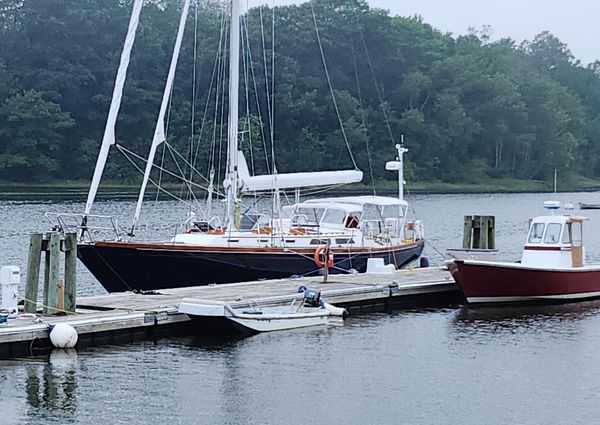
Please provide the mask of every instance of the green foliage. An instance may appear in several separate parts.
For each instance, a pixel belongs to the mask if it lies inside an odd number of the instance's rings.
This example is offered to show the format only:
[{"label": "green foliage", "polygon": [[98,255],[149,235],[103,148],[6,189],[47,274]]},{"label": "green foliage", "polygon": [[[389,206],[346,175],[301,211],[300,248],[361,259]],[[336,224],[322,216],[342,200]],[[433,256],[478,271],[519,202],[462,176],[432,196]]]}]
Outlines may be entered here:
[{"label": "green foliage", "polygon": [[[383,166],[394,154],[393,147],[404,133],[408,147],[407,178],[455,184],[504,179],[551,180],[554,170],[571,179],[600,177],[600,62],[585,66],[575,59],[566,45],[547,31],[519,46],[509,39],[490,42],[489,27],[457,38],[437,31],[418,17],[393,17],[383,10],[371,9],[365,0],[317,0],[278,8],[252,8],[243,19],[242,84],[240,91],[240,143],[253,173],[271,172],[273,165],[281,172],[352,168],[345,137],[366,177],[371,163],[375,180],[396,179]],[[0,8],[0,180],[20,181],[89,178],[94,168],[132,2],[120,0],[8,0]],[[217,183],[223,179],[227,131],[227,41],[226,4],[216,0],[206,0],[191,8],[170,108],[167,140],[182,156],[178,158],[167,149],[158,155],[166,167],[176,171],[176,158],[183,173],[190,174],[190,163],[205,176],[214,168]],[[145,4],[133,54],[117,128],[117,142],[145,158],[152,137],[177,28],[180,1],[158,0]],[[134,182],[140,175],[124,156],[112,151],[106,177]],[[343,129],[341,130],[325,74],[313,20],[313,10]],[[270,51],[273,27],[275,53]]]}]

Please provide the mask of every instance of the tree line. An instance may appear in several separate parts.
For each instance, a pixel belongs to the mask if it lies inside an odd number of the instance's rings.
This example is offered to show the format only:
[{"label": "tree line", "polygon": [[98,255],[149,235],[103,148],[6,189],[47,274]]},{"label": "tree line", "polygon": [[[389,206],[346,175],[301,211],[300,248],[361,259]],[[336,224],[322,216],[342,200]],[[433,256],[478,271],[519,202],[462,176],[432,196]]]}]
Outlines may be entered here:
[{"label": "tree line", "polygon": [[[240,103],[240,142],[254,173],[323,170],[354,167],[345,140],[359,168],[365,171],[365,182],[396,178],[383,167],[394,156],[394,147],[403,134],[407,148],[407,179],[471,184],[497,177],[550,181],[555,170],[570,179],[600,177],[600,61],[585,65],[574,58],[566,45],[547,31],[520,45],[509,38],[491,42],[489,29],[471,30],[468,35],[456,37],[433,28],[418,17],[391,16],[387,11],[371,8],[365,0],[315,0],[306,4],[251,9],[243,16]],[[0,8],[0,180],[15,182],[50,181],[90,178],[95,165],[132,4],[132,0],[4,0]],[[189,176],[191,164],[205,176],[214,168],[217,180],[223,176],[227,113],[227,5],[214,0],[192,2],[168,117],[168,144],[182,154],[178,157],[166,148],[159,159]],[[117,126],[117,140],[129,154],[112,151],[105,178],[135,183],[141,175],[131,161],[143,167],[132,151],[145,158],[151,142],[176,33],[181,0],[148,0],[144,6]]]}]

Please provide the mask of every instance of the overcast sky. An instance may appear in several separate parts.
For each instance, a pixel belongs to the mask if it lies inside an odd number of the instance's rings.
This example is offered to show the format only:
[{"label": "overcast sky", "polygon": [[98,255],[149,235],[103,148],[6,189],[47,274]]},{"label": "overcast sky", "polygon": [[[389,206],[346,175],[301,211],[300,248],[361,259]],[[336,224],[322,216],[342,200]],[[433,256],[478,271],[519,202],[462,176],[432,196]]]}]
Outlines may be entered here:
[{"label": "overcast sky", "polygon": [[[545,30],[549,31],[568,45],[574,56],[586,64],[600,58],[600,1],[595,0],[437,0],[367,0],[371,6],[386,9],[395,15],[421,15],[425,21],[443,32],[450,32],[456,35],[465,33],[469,26],[479,27],[491,24],[493,40],[509,37],[517,41],[530,40],[537,34]],[[251,6],[263,3],[279,5],[301,2],[292,0],[248,0]]]}]

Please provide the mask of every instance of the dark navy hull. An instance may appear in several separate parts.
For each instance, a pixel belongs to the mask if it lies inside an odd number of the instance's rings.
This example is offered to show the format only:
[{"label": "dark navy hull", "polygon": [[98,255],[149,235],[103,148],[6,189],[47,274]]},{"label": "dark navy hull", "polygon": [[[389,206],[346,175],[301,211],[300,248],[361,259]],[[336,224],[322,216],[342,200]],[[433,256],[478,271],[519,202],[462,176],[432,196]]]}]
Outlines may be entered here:
[{"label": "dark navy hull", "polygon": [[[148,290],[207,285],[213,283],[228,283],[270,279],[287,278],[294,275],[310,276],[320,273],[313,259],[314,251],[309,249],[304,250],[204,248],[165,244],[141,244],[126,242],[98,242],[78,245],[78,257],[108,292],[118,292],[136,290]],[[329,273],[343,273],[351,268],[364,273],[368,258],[383,258],[386,264],[394,264],[399,268],[415,260],[421,255],[424,245],[423,240],[394,247],[371,250],[348,250],[336,252],[334,256],[334,267]]]}]

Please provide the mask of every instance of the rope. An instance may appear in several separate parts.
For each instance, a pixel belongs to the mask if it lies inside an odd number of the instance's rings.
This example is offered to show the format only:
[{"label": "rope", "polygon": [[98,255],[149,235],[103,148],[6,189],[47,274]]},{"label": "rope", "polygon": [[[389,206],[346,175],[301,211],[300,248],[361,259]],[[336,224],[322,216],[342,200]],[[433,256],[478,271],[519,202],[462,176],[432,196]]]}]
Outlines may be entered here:
[{"label": "rope", "polygon": [[358,167],[354,157],[344,128],[333,89],[325,58],[317,23],[316,17],[312,0],[310,4],[316,35],[323,64],[328,84],[334,107],[340,127],[347,149],[353,164],[356,170],[358,170]]},{"label": "rope", "polygon": [[38,306],[38,305],[49,310],[52,310],[61,313],[65,313],[69,315],[73,315],[78,314],[75,312],[67,311],[63,309],[60,309],[56,307],[52,307],[44,304],[40,302],[32,300],[22,297],[23,298],[19,298],[25,302]]}]

